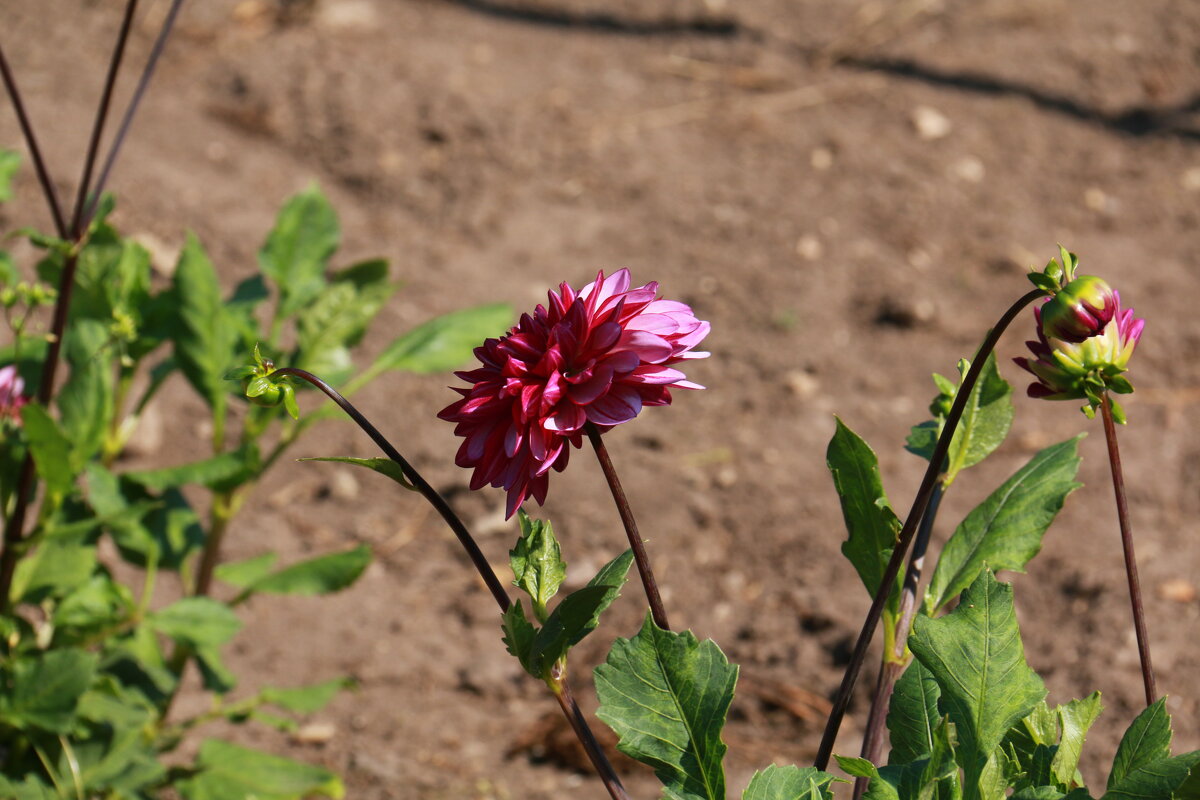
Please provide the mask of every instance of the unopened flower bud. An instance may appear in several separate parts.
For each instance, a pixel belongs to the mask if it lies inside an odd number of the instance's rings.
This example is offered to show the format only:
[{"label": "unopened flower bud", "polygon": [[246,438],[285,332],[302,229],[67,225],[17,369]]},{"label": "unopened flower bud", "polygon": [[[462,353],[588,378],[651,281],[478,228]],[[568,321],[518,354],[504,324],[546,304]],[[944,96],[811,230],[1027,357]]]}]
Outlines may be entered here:
[{"label": "unopened flower bud", "polygon": [[1080,344],[1090,337],[1100,334],[1115,315],[1119,306],[1119,295],[1103,279],[1093,276],[1080,276],[1071,281],[1046,302],[1041,309],[1042,331],[1047,337]]}]

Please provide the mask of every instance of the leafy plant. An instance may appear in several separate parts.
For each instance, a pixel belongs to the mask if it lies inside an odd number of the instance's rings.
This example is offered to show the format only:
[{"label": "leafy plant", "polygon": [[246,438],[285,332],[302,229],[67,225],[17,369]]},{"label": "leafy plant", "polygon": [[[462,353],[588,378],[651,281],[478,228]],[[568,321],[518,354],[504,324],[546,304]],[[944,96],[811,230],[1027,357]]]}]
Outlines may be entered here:
[{"label": "leafy plant", "polygon": [[[0,575],[0,594],[14,612],[3,618],[4,644],[0,660],[0,741],[8,755],[0,766],[0,797],[150,797],[169,785],[185,798],[342,796],[339,778],[325,770],[214,739],[204,741],[192,766],[168,768],[162,761],[188,736],[216,719],[294,729],[296,717],[317,712],[350,682],[339,677],[310,687],[262,687],[243,699],[229,699],[238,682],[221,655],[242,627],[235,608],[256,595],[322,595],[351,587],[371,560],[364,545],[280,567],[273,553],[222,565],[220,550],[260,478],[328,411],[293,420],[282,406],[248,404],[226,374],[253,354],[260,368],[269,363],[258,348],[333,373],[349,392],[392,370],[430,371],[464,362],[474,341],[502,326],[509,309],[495,304],[432,321],[399,338],[368,366],[355,367],[353,350],[396,287],[382,259],[332,269],[341,229],[321,190],[313,186],[286,202],[260,253],[260,271],[225,295],[203,243],[189,234],[167,286],[156,285],[147,251],[108,222],[114,203],[107,199],[78,245],[26,231],[43,255],[35,269],[40,282],[21,283],[14,268],[1,276],[13,338],[0,359],[13,364],[24,385],[40,384],[47,342],[40,321],[70,258],[76,261],[75,287],[63,338],[67,377],[50,406],[24,400],[4,424],[3,511],[10,522],[40,484],[40,503],[31,529],[4,549],[13,569]],[[121,457],[163,389],[177,372],[209,409],[212,455],[152,469],[127,469]],[[170,714],[186,666],[194,660],[213,699],[211,710],[187,719]],[[111,537],[122,559],[137,568],[133,584],[121,580],[97,553],[103,537]],[[163,608],[156,601],[156,585],[169,574],[185,596]],[[33,485],[20,486],[21,464],[27,453],[33,462]]]}]

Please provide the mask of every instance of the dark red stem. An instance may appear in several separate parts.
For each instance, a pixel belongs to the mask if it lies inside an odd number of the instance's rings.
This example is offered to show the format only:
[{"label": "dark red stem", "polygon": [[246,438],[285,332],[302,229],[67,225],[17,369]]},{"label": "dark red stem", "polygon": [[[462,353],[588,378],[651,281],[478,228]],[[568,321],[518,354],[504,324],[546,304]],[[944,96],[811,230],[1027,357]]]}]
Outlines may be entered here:
[{"label": "dark red stem", "polygon": [[1147,706],[1152,705],[1157,699],[1155,678],[1151,660],[1143,603],[1135,556],[1132,529],[1130,522],[1122,469],[1110,399],[1105,392],[1100,407],[1105,433],[1117,509],[1133,617]]},{"label": "dark red stem", "polygon": [[823,770],[828,766],[836,737],[890,591],[927,507],[951,441],[968,399],[989,355],[1003,333],[1019,313],[1029,304],[1045,294],[1041,289],[1035,289],[1026,294],[1009,308],[990,332],[976,354],[960,388],[937,443],[924,477],[909,512],[864,623],[831,710],[815,762],[817,768]]},{"label": "dark red stem", "polygon": [[11,101],[32,159],[39,182],[55,224],[55,228],[60,238],[67,239],[69,232],[57,196],[21,96],[1,47],[0,50],[0,73]]},{"label": "dark red stem", "polygon": [[615,771],[588,725],[565,679],[560,679],[557,683],[557,689],[554,693],[564,714],[571,725],[608,792],[612,800],[631,800]]},{"label": "dark red stem", "polygon": [[111,105],[112,95],[120,68],[137,6],[139,0],[128,0],[122,24],[110,62],[104,86],[89,141],[83,170],[77,192],[71,227],[72,235],[78,240],[84,233],[83,218],[84,204],[87,198],[101,139]]},{"label": "dark red stem", "polygon": [[596,454],[617,508],[635,558],[641,580],[645,590],[655,624],[661,629],[670,630],[665,608],[659,592],[647,551],[638,530],[637,523],[605,445],[600,431],[593,423],[587,422],[585,429]]},{"label": "dark red stem", "polygon": [[[894,686],[906,667],[904,660],[907,639],[918,606],[917,597],[925,557],[933,526],[944,491],[945,483],[937,481],[916,536],[905,573],[892,652],[884,654],[874,696],[868,718],[860,756],[877,765],[882,752],[883,736]],[[855,780],[854,795],[855,800],[861,797],[869,784],[869,779],[860,777]]]}]

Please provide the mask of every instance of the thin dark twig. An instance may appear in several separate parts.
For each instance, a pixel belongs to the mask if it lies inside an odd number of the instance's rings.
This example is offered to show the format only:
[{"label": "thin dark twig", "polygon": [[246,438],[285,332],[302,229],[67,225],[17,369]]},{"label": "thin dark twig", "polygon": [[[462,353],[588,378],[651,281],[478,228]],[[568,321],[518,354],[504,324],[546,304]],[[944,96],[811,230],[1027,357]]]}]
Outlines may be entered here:
[{"label": "thin dark twig", "polygon": [[1152,705],[1157,697],[1154,672],[1152,665],[1143,603],[1134,550],[1133,535],[1128,509],[1122,469],[1110,399],[1105,392],[1100,407],[1105,431],[1123,549],[1131,604],[1147,706]]},{"label": "thin dark twig", "polygon": [[553,692],[570,724],[585,749],[589,758],[613,800],[631,800],[615,771],[587,723],[565,679],[556,680],[557,689]]},{"label": "thin dark twig", "polygon": [[[860,756],[874,764],[878,763],[882,750],[883,734],[895,684],[907,665],[905,661],[906,642],[917,608],[917,598],[921,575],[930,537],[946,484],[939,480],[935,486],[915,538],[904,578],[892,651],[883,655],[880,672],[868,717]],[[860,777],[855,780],[854,800],[861,798],[871,779]]]},{"label": "thin dark twig", "polygon": [[0,71],[19,123],[44,195],[55,224],[55,228],[60,238],[66,239],[69,233],[59,201],[22,99],[2,49],[0,47]]},{"label": "thin dark twig", "polygon": [[404,475],[412,484],[438,512],[453,531],[503,613],[512,604],[503,586],[467,528],[437,491],[410,465],[396,449],[353,404],[320,378],[304,370],[290,367],[275,369],[274,375],[291,375],[307,382],[319,389],[338,405],[375,443],[388,457],[399,465]]},{"label": "thin dark twig", "polygon": [[88,145],[84,166],[76,196],[75,206],[71,226],[71,233],[77,239],[83,235],[82,221],[84,205],[87,198],[103,131],[111,105],[113,92],[122,61],[137,6],[139,0],[128,0],[121,28],[115,45]]},{"label": "thin dark twig", "polygon": [[98,203],[133,120],[135,114],[147,89],[174,25],[184,0],[173,0],[141,75],[137,86],[111,145],[93,192],[92,197],[80,222],[81,229],[86,229],[95,213]]},{"label": "thin dark twig", "polygon": [[587,422],[585,429],[598,458],[626,532],[649,603],[654,622],[660,629],[670,630],[665,608],[658,589],[648,554],[638,530],[637,523],[598,428],[593,423]]},{"label": "thin dark twig", "polygon": [[831,710],[815,762],[816,767],[823,770],[828,766],[836,737],[890,591],[914,537],[918,524],[926,509],[943,462],[969,396],[982,370],[988,356],[994,349],[1000,337],[1013,320],[1027,305],[1045,294],[1042,290],[1036,289],[1029,292],[1012,305],[988,334],[974,358],[947,418],[922,482],[914,500],[864,623]]},{"label": "thin dark twig", "polygon": [[[274,375],[290,375],[312,384],[339,406],[375,443],[393,461],[400,467],[405,477],[439,513],[453,531],[468,554],[480,576],[488,587],[502,612],[506,612],[512,603],[504,588],[464,524],[441,496],[401,455],[398,451],[377,428],[342,395],[318,377],[302,369],[286,367],[275,370]],[[600,777],[614,800],[630,800],[614,770],[576,704],[565,676],[556,676],[553,692],[574,731],[587,751]]]}]

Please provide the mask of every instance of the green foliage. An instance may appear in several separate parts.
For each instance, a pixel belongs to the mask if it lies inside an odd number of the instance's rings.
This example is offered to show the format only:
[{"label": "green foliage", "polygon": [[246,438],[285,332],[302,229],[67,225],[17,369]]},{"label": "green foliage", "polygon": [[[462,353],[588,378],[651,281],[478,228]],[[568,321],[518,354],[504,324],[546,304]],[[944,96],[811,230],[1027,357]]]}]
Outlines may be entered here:
[{"label": "green foliage", "polygon": [[598,626],[601,615],[618,597],[633,562],[633,553],[628,550],[602,567],[586,586],[568,595],[551,612],[546,607],[566,577],[566,565],[561,559],[560,548],[549,522],[530,518],[523,511],[520,515],[521,535],[509,557],[515,578],[514,584],[530,595],[539,629],[527,618],[520,600],[513,602],[502,616],[503,639],[507,649],[531,675],[544,681],[557,692],[556,668],[564,668],[569,650]]},{"label": "green foliage", "polygon": [[217,414],[222,414],[227,390],[224,376],[236,358],[237,336],[231,315],[221,296],[215,269],[197,238],[189,233],[174,272],[173,287],[177,318],[172,334],[175,361],[195,390]]},{"label": "green foliage", "polygon": [[841,550],[854,566],[869,593],[873,595],[877,592],[902,524],[889,505],[883,487],[876,456],[867,443],[838,419],[835,432],[827,448],[826,459],[840,501],[845,524],[849,534]]},{"label": "green foliage", "polygon": [[[985,362],[979,378],[968,398],[948,450],[943,483],[948,486],[962,470],[977,464],[989,455],[1002,443],[1010,428],[1014,413],[1011,400],[1012,388],[1000,375],[996,366],[995,354],[991,354]],[[930,411],[934,419],[914,427],[908,439],[906,449],[928,460],[944,427],[944,423],[970,365],[964,358],[958,365],[960,376],[957,384],[938,374],[932,376],[940,394],[931,402]]]},{"label": "green foliage", "polygon": [[506,332],[512,321],[512,308],[503,304],[491,304],[463,311],[452,312],[424,323],[391,343],[368,370],[372,374],[390,370],[402,370],[419,373],[430,373],[448,371],[461,365],[475,348],[487,337],[497,337]]},{"label": "green foliage", "polygon": [[1040,550],[1043,536],[1069,494],[1081,485],[1074,480],[1080,460],[1077,454],[1078,436],[1042,450],[967,516],[947,543],[937,563],[926,594],[925,607],[930,613],[943,607],[976,579],[986,565],[995,570],[1024,571],[1024,567]]},{"label": "green foliage", "polygon": [[302,461],[345,463],[369,469],[389,478],[407,489],[415,491],[415,487],[408,480],[399,464],[389,458],[324,457],[310,457],[298,459]]},{"label": "green foliage", "polygon": [[[237,681],[221,654],[243,627],[235,608],[254,594],[317,595],[344,590],[360,577],[372,558],[367,546],[326,553],[278,569],[272,552],[235,564],[216,564],[214,578],[239,590],[228,602],[208,597],[200,563],[222,540],[245,534],[234,522],[260,478],[325,412],[299,418],[295,382],[279,375],[255,343],[289,366],[304,366],[350,392],[388,369],[451,369],[467,360],[481,326],[497,329],[510,310],[496,305],[428,323],[366,371],[356,368],[353,351],[396,288],[382,259],[335,267],[332,263],[340,236],[336,215],[316,186],[287,201],[259,254],[261,269],[226,294],[203,243],[188,234],[168,287],[152,279],[149,253],[107,222],[114,202],[106,195],[82,245],[23,231],[42,253],[35,269],[40,282],[25,282],[7,254],[0,253],[0,292],[15,340],[0,349],[0,367],[14,362],[28,386],[37,386],[46,354],[47,308],[69,260],[75,258],[76,279],[63,342],[60,388],[50,404],[26,404],[18,424],[5,423],[0,455],[0,504],[11,514],[15,484],[26,451],[33,457],[39,507],[30,508],[8,598],[17,611],[2,618],[4,650],[0,659],[0,718],[6,755],[0,766],[0,797],[145,798],[162,795],[229,800],[342,795],[342,786],[333,773],[209,739],[191,767],[172,754],[192,729],[211,718],[295,728],[295,716],[316,712],[350,682],[341,678],[295,689],[266,687],[237,702],[225,698]],[[212,451],[197,452],[172,429],[167,457],[132,471],[120,459],[144,415],[177,373],[208,409]],[[588,632],[623,581],[629,560],[609,574],[560,609],[537,646],[552,659]],[[185,667],[193,660],[212,699],[210,709],[192,717],[166,719]],[[169,605],[155,592],[161,572],[176,572],[185,595]],[[253,400],[243,413],[230,413],[231,369]],[[381,459],[345,459],[347,463],[374,469],[407,485],[394,463]],[[128,566],[103,565],[96,552],[106,538]],[[7,192],[15,157],[0,153],[0,196]]]},{"label": "green foliage", "polygon": [[831,785],[835,777],[811,767],[782,766],[772,765],[755,774],[742,796],[742,800],[831,800],[833,796]]},{"label": "green foliage", "polygon": [[955,725],[960,745],[957,756],[965,774],[964,793],[966,800],[979,797],[979,780],[986,762],[1011,727],[1029,713],[1046,694],[1042,680],[1026,664],[1012,603],[1012,587],[996,581],[990,570],[985,570],[964,593],[959,606],[952,614],[940,619],[916,618],[909,644],[915,656],[929,671],[940,690],[939,706]]},{"label": "green foliage", "polygon": [[674,800],[725,800],[725,778],[722,760],[727,747],[720,739],[736,682],[738,667],[729,664],[718,646],[710,640],[701,643],[689,632],[675,633],[657,628],[648,614],[641,630],[633,639],[617,639],[604,663],[595,669],[596,689],[600,704],[598,716],[619,734],[618,750],[653,767],[664,788],[664,797]]},{"label": "green foliage", "polygon": [[207,739],[201,746],[197,761],[196,774],[178,783],[177,788],[185,800],[230,800],[237,797],[258,800],[299,800],[306,797],[319,796],[338,799],[344,796],[344,787],[336,775],[322,768],[267,754],[216,739]]},{"label": "green foliage", "polygon": [[0,202],[9,201],[12,197],[11,183],[20,165],[20,155],[14,151],[0,149]]},{"label": "green foliage", "polygon": [[561,550],[558,542],[554,536],[550,522],[530,518],[523,510],[518,512],[521,535],[510,555],[510,565],[515,578],[514,584],[531,597],[537,618],[544,623],[547,615],[547,603],[558,591],[566,575],[566,566],[561,557]]},{"label": "green foliage", "polygon": [[913,661],[895,683],[887,720],[892,746],[888,764],[905,764],[929,757],[933,750],[934,734],[941,717],[938,707],[940,692],[937,682],[929,670],[919,661]]}]

